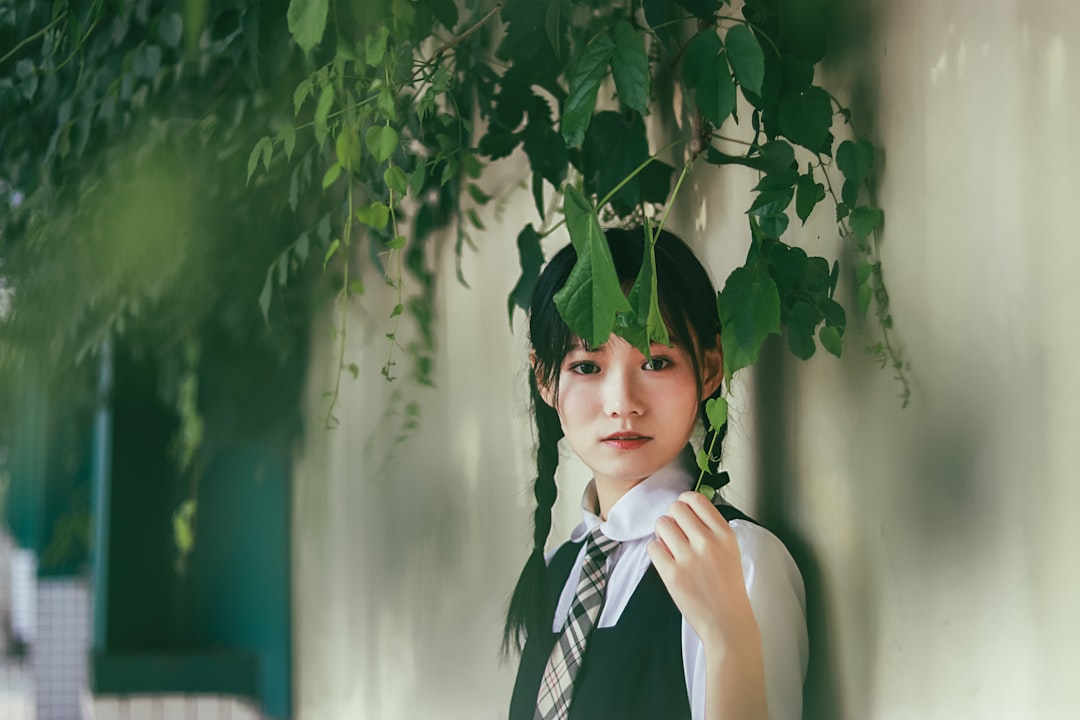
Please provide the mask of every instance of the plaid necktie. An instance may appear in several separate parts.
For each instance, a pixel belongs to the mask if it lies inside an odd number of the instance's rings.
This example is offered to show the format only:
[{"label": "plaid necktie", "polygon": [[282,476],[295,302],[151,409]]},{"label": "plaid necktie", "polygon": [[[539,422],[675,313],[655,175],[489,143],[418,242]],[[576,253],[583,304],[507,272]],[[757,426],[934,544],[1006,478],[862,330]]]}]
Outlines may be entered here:
[{"label": "plaid necktie", "polygon": [[587,638],[598,618],[604,601],[606,584],[605,563],[607,557],[619,543],[602,534],[597,526],[586,540],[587,548],[575,597],[565,629],[556,643],[546,664],[538,696],[535,720],[563,720],[567,717],[573,694],[574,680],[581,665],[585,651]]}]

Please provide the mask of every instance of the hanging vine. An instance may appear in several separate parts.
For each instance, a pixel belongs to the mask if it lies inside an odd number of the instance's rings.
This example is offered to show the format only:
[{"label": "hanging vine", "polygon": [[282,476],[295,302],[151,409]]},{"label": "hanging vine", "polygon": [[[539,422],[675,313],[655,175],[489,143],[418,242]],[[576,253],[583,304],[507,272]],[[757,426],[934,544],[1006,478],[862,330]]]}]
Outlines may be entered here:
[{"label": "hanging vine", "polygon": [[[834,296],[842,268],[786,241],[792,214],[804,224],[821,201],[831,199],[839,236],[858,253],[854,275],[859,311],[874,309],[882,338],[867,348],[893,369],[904,404],[910,395],[905,365],[896,348],[878,243],[885,216],[873,197],[875,147],[850,131],[850,111],[815,81],[815,65],[825,54],[823,23],[804,22],[807,3],[749,0],[736,8],[724,0],[550,1],[465,2],[463,15],[451,0],[385,0],[362,11],[326,0],[291,0],[288,24],[299,47],[312,58],[327,58],[295,90],[297,115],[315,98],[312,120],[263,139],[252,152],[249,172],[260,158],[268,170],[279,142],[290,156],[297,129],[311,127],[317,154],[328,162],[323,188],[346,194],[339,221],[346,234],[328,247],[327,259],[353,244],[352,219],[365,227],[371,258],[397,292],[383,375],[391,380],[400,317],[406,309],[400,255],[421,247],[434,223],[417,222],[410,237],[398,233],[398,216],[457,218],[458,260],[473,228],[483,228],[477,210],[491,199],[473,182],[483,166],[523,149],[542,232],[527,223],[519,233],[520,277],[509,298],[509,308],[525,307],[543,261],[539,240],[566,222],[580,258],[558,307],[574,331],[598,345],[612,331],[644,349],[662,332],[652,296],[646,306],[630,307],[615,281],[599,236],[599,215],[617,220],[657,218],[661,228],[684,179],[699,163],[745,167],[759,178],[748,199],[747,260],[729,276],[719,297],[727,376],[754,362],[767,335],[785,333],[791,353],[805,360],[818,346],[840,356],[848,318]],[[692,132],[653,152],[646,133],[647,116],[671,117]],[[424,326],[432,297],[420,290],[412,315]],[[675,107],[661,105],[658,81],[677,87]],[[561,218],[554,222],[546,198],[561,194]],[[417,366],[430,367],[430,343],[413,356]],[[340,255],[346,281],[338,300],[348,300],[348,253]],[[354,193],[364,197],[364,206],[353,209]],[[434,269],[412,267],[429,277]],[[834,128],[850,137],[838,141]],[[681,163],[679,173],[665,158]]]}]

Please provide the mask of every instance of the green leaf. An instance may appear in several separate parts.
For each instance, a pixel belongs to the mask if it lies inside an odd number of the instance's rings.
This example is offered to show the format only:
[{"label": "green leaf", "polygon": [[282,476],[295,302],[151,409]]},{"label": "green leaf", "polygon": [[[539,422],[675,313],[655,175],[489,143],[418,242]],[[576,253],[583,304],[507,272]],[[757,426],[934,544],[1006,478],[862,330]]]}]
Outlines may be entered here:
[{"label": "green leaf", "polygon": [[388,206],[380,202],[375,202],[360,208],[356,212],[356,217],[360,222],[377,230],[381,230],[385,228],[389,220],[389,210]]},{"label": "green leaf", "polygon": [[781,187],[775,190],[769,189],[761,189],[749,208],[748,213],[753,214],[770,214],[784,211],[790,203],[794,193],[794,189],[790,186],[786,187]]},{"label": "green leaf", "polygon": [[298,115],[300,110],[308,96],[312,93],[315,79],[314,74],[309,76],[299,83],[295,89],[293,98],[294,104],[294,115]]},{"label": "green leaf", "polygon": [[324,258],[324,272],[327,266],[327,265],[330,260],[338,250],[340,246],[340,239],[334,239],[331,243]]},{"label": "green leaf", "polygon": [[369,128],[365,136],[367,147],[379,164],[387,160],[397,148],[399,139],[398,134],[393,128],[386,126],[374,126]]},{"label": "green leaf", "polygon": [[867,283],[863,283],[858,286],[856,298],[858,307],[863,315],[865,315],[869,308],[872,297],[872,287]]},{"label": "green leaf", "polygon": [[684,85],[689,89],[696,88],[706,68],[716,65],[719,61],[718,56],[723,46],[714,29],[710,27],[698,32],[687,44],[682,59],[682,76]]},{"label": "green leaf", "polygon": [[387,187],[400,195],[405,195],[408,190],[408,181],[404,172],[399,168],[395,166],[386,168],[384,175],[384,181]]},{"label": "green leaf", "polygon": [[183,21],[179,13],[173,12],[166,12],[161,17],[158,23],[158,29],[159,35],[163,42],[167,45],[174,48],[178,48],[183,32]]},{"label": "green leaf", "polygon": [[389,36],[389,28],[385,25],[381,25],[375,33],[365,38],[365,60],[368,65],[373,67],[381,64],[385,55],[387,46],[387,40]]},{"label": "green leaf", "polygon": [[856,266],[856,276],[857,284],[861,285],[867,282],[873,271],[873,265],[866,261],[860,261]]},{"label": "green leaf", "polygon": [[780,212],[776,213],[761,214],[757,218],[760,229],[764,236],[770,238],[780,238],[786,230],[789,224],[789,218],[786,213]]},{"label": "green leaf", "polygon": [[284,150],[288,159],[290,159],[295,147],[296,139],[296,131],[294,126],[290,125],[285,125],[278,134],[278,139],[282,142]]},{"label": "green leaf", "polygon": [[790,144],[781,140],[773,140],[760,147],[759,154],[762,169],[769,174],[779,174],[790,171],[795,159],[794,150]]},{"label": "green leaf", "polygon": [[[630,119],[612,111],[603,111],[594,116],[582,147],[583,167],[586,192],[604,198],[617,186],[629,177],[639,165],[649,158],[648,140],[644,123],[640,115],[634,114]],[[641,194],[641,183],[639,177],[631,177],[610,199],[611,206],[620,217],[633,212],[638,208]]]},{"label": "green leaf", "polygon": [[647,223],[646,227],[651,238],[644,250],[641,267],[633,285],[626,297],[639,323],[644,320],[645,332],[638,347],[644,355],[649,356],[650,342],[656,342],[666,345],[672,344],[659,308],[656,271],[655,273],[655,240],[651,228]]},{"label": "green leaf", "polygon": [[512,324],[514,307],[519,307],[528,312],[532,294],[544,261],[543,253],[540,244],[540,236],[530,222],[519,234],[517,238],[517,243],[521,273],[508,299],[508,313]]},{"label": "green leaf", "polygon": [[328,188],[339,178],[343,168],[339,163],[335,163],[327,169],[322,180],[322,189],[325,190]]},{"label": "green leaf", "polygon": [[471,208],[466,211],[466,217],[475,228],[482,231],[486,229],[475,209]]},{"label": "green leaf", "polygon": [[390,249],[400,249],[404,247],[407,241],[404,236],[399,235],[386,242],[386,246]]},{"label": "green leaf", "polygon": [[307,54],[320,41],[324,33],[328,11],[328,0],[290,0],[287,12],[288,29],[302,50]]},{"label": "green leaf", "polygon": [[650,75],[648,59],[643,39],[626,20],[619,19],[616,23],[613,31],[615,47],[611,60],[612,71],[618,96],[622,103],[644,115],[648,113]]},{"label": "green leaf", "polygon": [[717,430],[727,422],[728,406],[726,399],[722,398],[711,398],[706,401],[706,414],[709,421],[710,429]]},{"label": "green leaf", "polygon": [[425,4],[430,10],[433,16],[441,22],[447,30],[453,30],[458,21],[458,11],[456,6],[454,0],[427,0]]},{"label": "green leaf", "polygon": [[716,495],[716,490],[712,486],[703,484],[698,488],[698,492],[704,496],[711,502],[713,501]]},{"label": "green leaf", "polygon": [[153,80],[161,66],[161,48],[155,44],[143,44],[134,53],[132,57],[132,69],[135,76],[150,80]]},{"label": "green leaf", "polygon": [[743,266],[734,270],[728,278],[722,291],[718,297],[718,312],[722,323],[721,344],[724,349],[725,374],[729,377],[739,370],[755,362],[766,336],[780,332],[780,303],[778,291],[774,281],[759,267]]},{"label": "green leaf", "polygon": [[708,452],[704,449],[699,449],[695,455],[695,459],[698,467],[703,473],[710,473],[708,459],[709,461]]},{"label": "green leaf", "polygon": [[846,314],[842,306],[830,298],[820,300],[819,307],[822,315],[829,325],[836,327],[838,330],[842,330],[846,324]]},{"label": "green leaf", "polygon": [[491,200],[491,196],[488,195],[474,183],[469,183],[467,186],[467,191],[474,202],[481,205],[485,204]]},{"label": "green leaf", "polygon": [[403,304],[397,304],[392,310],[389,316],[391,318],[397,317],[403,313],[405,308]]},{"label": "green leaf", "polygon": [[247,182],[249,183],[252,176],[261,158],[265,166],[268,170],[270,157],[272,153],[272,139],[269,137],[263,137],[256,143],[249,156],[247,166]]},{"label": "green leaf", "polygon": [[426,178],[426,168],[423,162],[418,162],[415,168],[409,175],[409,186],[415,198],[418,197],[422,191]]},{"label": "green leaf", "polygon": [[335,142],[335,147],[338,163],[350,171],[355,171],[360,168],[362,148],[358,134],[355,130],[346,125],[338,135]]},{"label": "green leaf", "polygon": [[734,74],[735,78],[742,87],[756,95],[760,95],[765,72],[764,54],[758,40],[748,26],[741,24],[733,26],[728,30],[724,39],[728,61]]},{"label": "green leaf", "polygon": [[879,208],[865,205],[857,207],[851,212],[850,219],[852,231],[858,238],[865,239],[882,226],[884,218],[883,211]]},{"label": "green leaf", "polygon": [[561,20],[563,16],[569,14],[569,0],[549,0],[545,16],[545,32],[553,50],[556,58],[561,57],[561,42],[562,38],[561,25]]},{"label": "green leaf", "polygon": [[796,214],[804,225],[815,206],[826,197],[826,192],[823,184],[816,182],[810,173],[800,176],[796,188]]},{"label": "green leaf", "polygon": [[796,357],[806,360],[813,356],[816,351],[816,345],[814,341],[814,331],[820,320],[820,315],[809,303],[799,300],[791,309],[786,322],[787,336],[789,348]]},{"label": "green leaf", "polygon": [[321,145],[324,141],[328,134],[328,116],[334,102],[335,96],[334,86],[329,83],[323,87],[318,100],[314,117],[314,128],[317,142]]},{"label": "green leaf", "polygon": [[273,289],[272,277],[273,265],[267,271],[262,289],[258,299],[258,304],[265,322],[269,326],[269,319],[268,315],[272,298],[272,287]]},{"label": "green leaf", "polygon": [[365,291],[365,287],[360,279],[353,279],[349,285],[349,290],[350,294],[357,295],[363,295]]},{"label": "green leaf", "polygon": [[842,347],[842,337],[837,328],[830,325],[824,325],[819,332],[819,338],[823,346],[829,352],[837,357],[841,357]]},{"label": "green leaf", "polygon": [[816,152],[824,152],[832,122],[832,105],[830,96],[819,87],[812,86],[801,92],[797,93],[788,92],[780,97],[778,118],[782,134],[793,142]]},{"label": "green leaf", "polygon": [[564,104],[560,130],[567,146],[572,148],[580,146],[592,117],[599,88],[616,47],[608,34],[600,34],[586,47],[569,78],[569,93]]},{"label": "green leaf", "polygon": [[869,177],[874,165],[874,148],[872,144],[864,140],[856,141],[846,140],[839,145],[836,154],[836,165],[846,179],[856,184],[862,183]]},{"label": "green leaf", "polygon": [[301,265],[307,262],[309,251],[310,241],[306,232],[299,236],[294,246],[294,250],[297,260]]},{"label": "green leaf", "polygon": [[397,113],[396,110],[396,98],[390,87],[384,86],[377,96],[376,107],[380,116],[392,122],[396,120]]},{"label": "green leaf", "polygon": [[616,312],[631,312],[631,307],[620,286],[612,257],[594,208],[581,192],[571,185],[566,185],[564,192],[564,211],[572,242],[577,253],[577,259],[565,286],[555,294],[554,299],[557,308],[571,330],[593,348],[607,341],[614,326]]},{"label": "green leaf", "polygon": [[721,62],[713,62],[704,68],[696,88],[696,100],[698,107],[706,118],[711,122],[713,126],[719,128],[736,107],[736,98],[735,87],[726,64]]},{"label": "green leaf", "polygon": [[[403,29],[410,30],[415,17],[415,9],[409,0],[391,0],[391,13],[399,30]],[[402,33],[407,35],[409,33]]]}]

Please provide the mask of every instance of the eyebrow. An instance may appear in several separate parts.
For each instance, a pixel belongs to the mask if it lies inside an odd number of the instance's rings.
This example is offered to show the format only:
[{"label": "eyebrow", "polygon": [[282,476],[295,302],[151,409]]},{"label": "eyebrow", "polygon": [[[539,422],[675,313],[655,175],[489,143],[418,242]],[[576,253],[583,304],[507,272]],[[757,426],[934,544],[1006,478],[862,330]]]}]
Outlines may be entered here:
[{"label": "eyebrow", "polygon": [[[583,338],[575,337],[570,344],[570,350],[581,350],[590,353],[594,353],[602,351],[607,345],[607,341],[595,347],[591,347],[585,342]],[[664,349],[671,349],[674,347],[679,347],[678,343],[674,343],[670,346],[664,344],[656,341],[650,341],[650,348],[655,346]]]},{"label": "eyebrow", "polygon": [[595,348],[591,348],[581,337],[575,337],[571,344],[571,350],[580,350],[591,353],[597,352],[606,346],[606,341]]}]

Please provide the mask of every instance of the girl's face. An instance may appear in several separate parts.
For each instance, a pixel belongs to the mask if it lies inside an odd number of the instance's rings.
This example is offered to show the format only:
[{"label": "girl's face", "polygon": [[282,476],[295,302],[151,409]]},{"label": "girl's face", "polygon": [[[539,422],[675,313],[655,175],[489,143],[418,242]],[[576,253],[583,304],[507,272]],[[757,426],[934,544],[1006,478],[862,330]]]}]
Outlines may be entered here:
[{"label": "girl's face", "polygon": [[[560,365],[557,398],[551,388],[541,388],[543,399],[557,409],[566,438],[574,451],[593,472],[598,491],[618,497],[678,456],[687,443],[696,421],[700,400],[693,361],[685,349],[653,343],[650,360],[622,338],[612,335],[605,344],[590,350],[578,339]],[[719,351],[706,352],[703,368],[705,375],[702,390],[707,397],[720,383]]]}]

